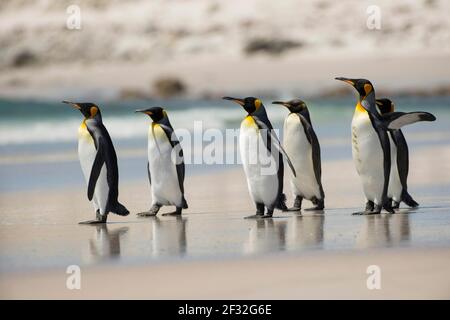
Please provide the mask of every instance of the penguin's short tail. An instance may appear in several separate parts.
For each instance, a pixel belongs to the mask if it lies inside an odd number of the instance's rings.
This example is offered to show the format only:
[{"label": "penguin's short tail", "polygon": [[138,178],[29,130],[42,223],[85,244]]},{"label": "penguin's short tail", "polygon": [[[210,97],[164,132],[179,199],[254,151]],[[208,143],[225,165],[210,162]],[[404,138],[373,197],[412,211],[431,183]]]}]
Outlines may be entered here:
[{"label": "penguin's short tail", "polygon": [[188,209],[188,205],[186,199],[185,200],[184,196],[183,194],[182,203],[182,208],[184,209]]},{"label": "penguin's short tail", "polygon": [[402,197],[401,197],[403,202],[410,207],[414,208],[419,206],[419,205],[406,190],[403,190],[402,193]]},{"label": "penguin's short tail", "polygon": [[114,207],[110,211],[115,214],[122,216],[127,216],[129,213],[128,209],[124,206],[118,202],[117,202]]}]

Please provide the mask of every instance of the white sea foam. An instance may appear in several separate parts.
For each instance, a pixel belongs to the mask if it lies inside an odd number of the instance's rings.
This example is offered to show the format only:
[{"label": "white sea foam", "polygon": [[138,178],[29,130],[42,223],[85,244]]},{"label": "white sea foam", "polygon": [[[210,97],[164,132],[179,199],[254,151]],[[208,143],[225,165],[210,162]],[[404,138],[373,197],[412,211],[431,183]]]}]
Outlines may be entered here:
[{"label": "white sea foam", "polygon": [[[46,143],[67,142],[72,141],[77,139],[77,129],[81,122],[81,115],[79,119],[72,117],[68,118],[37,120],[28,120],[0,121],[0,145],[26,144],[33,143]],[[176,129],[182,129],[193,130],[195,121],[202,121],[203,128],[213,128],[224,129],[230,123],[234,122],[238,123],[244,116],[243,109],[229,107],[231,109],[199,108],[194,108],[169,112],[169,117],[172,124]],[[132,113],[128,115],[103,116],[103,121],[113,139],[127,139],[139,137],[146,137],[148,126],[151,120],[147,116]]]}]

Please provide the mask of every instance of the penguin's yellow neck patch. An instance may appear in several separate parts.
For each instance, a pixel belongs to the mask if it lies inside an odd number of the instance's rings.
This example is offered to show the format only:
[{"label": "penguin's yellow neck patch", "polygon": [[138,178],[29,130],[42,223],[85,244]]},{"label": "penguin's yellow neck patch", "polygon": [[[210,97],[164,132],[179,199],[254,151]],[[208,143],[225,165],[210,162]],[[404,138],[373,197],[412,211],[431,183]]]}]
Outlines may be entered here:
[{"label": "penguin's yellow neck patch", "polygon": [[150,127],[149,130],[149,134],[154,136],[154,138],[162,138],[166,136],[164,131],[159,124],[153,122]]},{"label": "penguin's yellow neck patch", "polygon": [[362,113],[367,113],[367,112],[361,104],[361,103],[359,100],[358,103],[356,105],[355,109],[355,113],[359,114]]},{"label": "penguin's yellow neck patch", "polygon": [[79,139],[83,139],[89,142],[92,142],[93,144],[93,140],[92,137],[87,129],[86,122],[86,118],[81,124],[79,127],[78,132]]},{"label": "penguin's yellow neck patch", "polygon": [[243,120],[242,124],[246,127],[251,128],[257,127],[256,124],[256,123],[253,117],[252,116],[248,116]]}]

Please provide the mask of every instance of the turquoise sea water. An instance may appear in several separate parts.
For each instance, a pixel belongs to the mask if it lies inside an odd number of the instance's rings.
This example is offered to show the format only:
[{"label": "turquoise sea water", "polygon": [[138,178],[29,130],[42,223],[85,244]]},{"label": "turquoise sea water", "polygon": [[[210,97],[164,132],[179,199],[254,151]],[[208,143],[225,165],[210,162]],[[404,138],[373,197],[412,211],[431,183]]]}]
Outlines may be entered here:
[{"label": "turquoise sea water", "polygon": [[[9,192],[42,188],[57,188],[69,186],[85,186],[76,154],[77,148],[77,129],[82,119],[81,114],[58,101],[0,100],[0,192]],[[185,129],[193,134],[195,126],[201,126],[204,130],[193,137],[201,141],[205,130],[218,129],[223,133],[227,129],[238,129],[245,112],[239,106],[219,100],[178,100],[156,101],[95,102],[100,106],[105,124],[114,142],[119,157],[120,181],[129,181],[145,178],[147,128],[150,120],[141,114],[135,114],[133,110],[149,106],[164,106],[168,112],[173,126],[178,130]],[[315,129],[321,143],[323,160],[351,158],[349,130],[353,111],[354,96],[333,99],[313,99],[307,101]],[[398,97],[393,99],[399,111],[413,111],[422,110],[434,113],[438,120],[433,123],[421,123],[405,128],[404,131],[412,150],[433,144],[450,143],[450,96],[442,97]],[[270,118],[275,128],[281,129],[287,110],[282,107],[270,104],[270,100],[264,101]],[[187,174],[193,174],[232,167],[237,164],[187,164]],[[210,142],[204,141],[201,146],[182,142],[186,156],[191,158]],[[235,147],[231,146],[227,152],[235,153]]]}]

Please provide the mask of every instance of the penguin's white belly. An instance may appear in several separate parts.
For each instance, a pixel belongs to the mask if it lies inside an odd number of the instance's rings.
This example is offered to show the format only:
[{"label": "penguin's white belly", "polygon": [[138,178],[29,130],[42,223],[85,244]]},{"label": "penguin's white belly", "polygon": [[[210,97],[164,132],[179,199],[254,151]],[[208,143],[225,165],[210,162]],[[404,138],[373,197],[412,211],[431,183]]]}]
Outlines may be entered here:
[{"label": "penguin's white belly", "polygon": [[[85,179],[87,185],[89,182],[92,167],[97,153],[94,142],[85,125],[83,124],[79,127],[78,138],[78,153],[81,166]],[[100,210],[100,214],[106,214],[107,206],[109,191],[109,186],[107,180],[107,170],[106,165],[104,163],[95,186],[94,195],[92,200],[95,211]]]},{"label": "penguin's white belly", "polygon": [[251,197],[255,203],[264,203],[265,207],[273,208],[278,195],[278,186],[279,184],[277,171],[278,167],[278,154],[274,152],[275,157],[270,156],[260,135],[257,126],[252,117],[247,117],[242,123],[240,129],[240,151],[244,169],[247,179],[248,186]]},{"label": "penguin's white belly", "polygon": [[391,167],[389,183],[388,192],[388,198],[392,198],[395,202],[400,202],[403,188],[401,182],[399,175],[397,163],[397,148],[393,140],[392,139],[390,134],[389,134],[391,154]]},{"label": "penguin's white belly", "polygon": [[151,178],[152,198],[153,204],[157,203],[161,205],[173,205],[178,207],[182,207],[182,194],[180,189],[176,167],[176,163],[171,159],[172,147],[166,135],[163,130],[159,125],[155,125],[153,132],[151,125],[149,130],[148,149],[148,158]]},{"label": "penguin's white belly", "polygon": [[373,127],[367,112],[363,112],[356,110],[352,122],[352,152],[354,164],[361,179],[365,196],[369,200],[373,201],[377,204],[381,204],[384,185],[384,158],[382,146],[377,133]]},{"label": "penguin's white belly", "polygon": [[301,122],[298,116],[294,114],[290,114],[285,120],[284,129],[284,144],[285,150],[289,157],[296,171],[296,175],[295,177],[290,169],[289,171],[291,186],[294,194],[311,200],[314,197],[321,199],[320,187],[315,176],[314,167],[312,156],[312,147],[308,140]]}]

